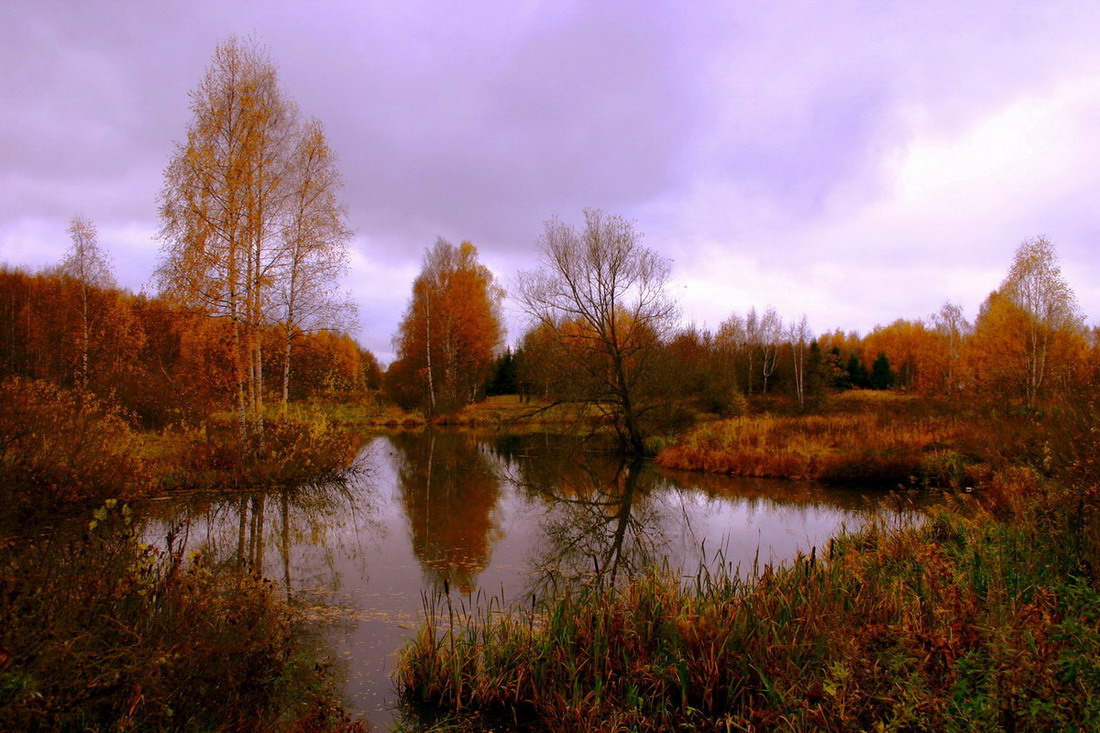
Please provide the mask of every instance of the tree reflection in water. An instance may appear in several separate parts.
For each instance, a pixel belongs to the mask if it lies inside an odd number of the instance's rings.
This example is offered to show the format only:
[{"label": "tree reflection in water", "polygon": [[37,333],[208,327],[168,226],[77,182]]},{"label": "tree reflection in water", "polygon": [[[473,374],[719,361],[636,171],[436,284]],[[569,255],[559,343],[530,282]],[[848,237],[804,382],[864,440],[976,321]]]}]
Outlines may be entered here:
[{"label": "tree reflection in water", "polygon": [[426,434],[394,434],[389,439],[397,449],[399,492],[410,526],[413,550],[427,578],[437,589],[446,583],[465,593],[471,593],[477,586],[477,578],[488,565],[494,545],[502,535],[495,510],[501,495],[499,465],[489,447],[468,433],[429,430]]},{"label": "tree reflection in water", "polygon": [[583,455],[581,443],[568,439],[544,436],[537,442],[499,444],[510,482],[545,508],[531,568],[531,590],[539,595],[582,582],[605,582],[613,584],[651,568],[665,559],[662,550],[675,517],[668,504],[653,499],[661,478],[648,463],[600,454]]},{"label": "tree reflection in water", "polygon": [[[243,494],[202,493],[162,503],[152,501],[142,512],[148,542],[169,548],[176,546],[200,553],[211,566],[237,566],[250,573],[281,579],[287,598],[304,590],[314,595],[324,589],[330,592],[339,590],[340,574],[337,570],[337,553],[342,550],[354,561],[358,551],[337,538],[346,527],[358,529],[367,525],[376,500],[361,462],[342,480],[297,487],[281,487]],[[367,567],[360,568],[364,581],[367,576]]]}]

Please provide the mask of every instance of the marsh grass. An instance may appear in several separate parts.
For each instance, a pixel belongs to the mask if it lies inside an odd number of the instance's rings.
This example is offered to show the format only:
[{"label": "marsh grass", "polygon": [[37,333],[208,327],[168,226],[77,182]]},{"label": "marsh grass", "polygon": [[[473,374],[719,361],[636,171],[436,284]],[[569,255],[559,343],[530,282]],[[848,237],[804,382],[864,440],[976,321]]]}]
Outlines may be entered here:
[{"label": "marsh grass", "polygon": [[973,487],[988,479],[994,470],[1041,457],[1046,430],[1030,417],[989,416],[903,395],[863,392],[838,398],[830,411],[821,415],[789,416],[765,413],[703,423],[683,434],[674,444],[663,446],[655,460],[666,468],[755,477],[823,480],[832,483],[875,485],[885,488],[921,486],[957,489]]},{"label": "marsh grass", "polygon": [[747,579],[735,572],[701,572],[688,580],[655,570],[619,590],[597,583],[529,607],[482,599],[470,609],[443,596],[428,600],[425,623],[402,653],[395,679],[409,706],[428,705],[457,716],[466,711],[519,728],[554,730],[1041,730],[1100,728],[1100,603],[1065,496],[1022,475],[1004,477],[1000,494],[1012,507],[1006,522],[969,503],[937,512],[918,527],[873,526],[838,538],[787,565],[761,567]]},{"label": "marsh grass", "polygon": [[0,730],[190,730],[349,729],[331,679],[303,643],[300,618],[269,582],[229,566],[215,566],[199,554],[184,555],[182,537],[171,537],[165,550],[145,545],[134,534],[127,505],[111,501],[102,506],[82,529],[50,530],[29,547],[9,538],[0,548]]},{"label": "marsh grass", "polygon": [[661,451],[656,459],[660,465],[670,468],[757,477],[825,480],[841,482],[879,482],[889,485],[938,482],[958,483],[964,480],[965,459],[952,446],[957,445],[964,426],[957,420],[938,418],[920,418],[903,422],[883,414],[843,414],[839,415],[796,417],[750,416],[706,423],[689,432],[679,442]]}]

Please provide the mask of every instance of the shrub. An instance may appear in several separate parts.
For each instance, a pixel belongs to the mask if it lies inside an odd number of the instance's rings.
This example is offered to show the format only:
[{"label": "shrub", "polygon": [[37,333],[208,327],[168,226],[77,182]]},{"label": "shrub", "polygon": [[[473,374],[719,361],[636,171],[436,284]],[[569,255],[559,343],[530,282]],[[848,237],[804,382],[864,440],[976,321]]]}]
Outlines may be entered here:
[{"label": "shrub", "polygon": [[0,383],[0,489],[9,510],[13,504],[21,509],[43,509],[65,502],[99,502],[108,497],[134,497],[150,488],[151,480],[140,459],[135,455],[136,438],[119,410],[89,394],[61,388],[48,382],[10,378]]}]

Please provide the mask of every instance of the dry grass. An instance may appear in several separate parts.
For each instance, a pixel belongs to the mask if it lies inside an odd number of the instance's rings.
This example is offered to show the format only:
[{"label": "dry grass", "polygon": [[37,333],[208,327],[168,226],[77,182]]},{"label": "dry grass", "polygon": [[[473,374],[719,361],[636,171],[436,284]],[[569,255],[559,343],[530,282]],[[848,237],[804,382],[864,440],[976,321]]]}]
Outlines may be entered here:
[{"label": "dry grass", "polygon": [[900,486],[972,487],[987,479],[992,471],[1042,454],[1043,430],[1032,419],[1004,417],[993,418],[911,396],[880,392],[864,391],[838,395],[827,414],[799,416],[755,415],[702,423],[659,452],[656,462],[668,468],[755,477],[810,479],[894,488]]},{"label": "dry grass", "polygon": [[660,453],[656,462],[665,467],[745,476],[843,481],[883,482],[890,488],[899,484],[936,483],[957,484],[964,479],[958,448],[967,432],[967,424],[956,418],[930,417],[900,419],[885,412],[797,417],[748,416],[704,424],[687,433],[680,441]]}]

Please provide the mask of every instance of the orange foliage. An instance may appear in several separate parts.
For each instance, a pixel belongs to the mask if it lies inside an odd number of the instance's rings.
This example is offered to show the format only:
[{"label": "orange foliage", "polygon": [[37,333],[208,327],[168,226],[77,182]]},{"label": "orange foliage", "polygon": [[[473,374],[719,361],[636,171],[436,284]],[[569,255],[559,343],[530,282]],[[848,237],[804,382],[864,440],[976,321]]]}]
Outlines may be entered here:
[{"label": "orange foliage", "polygon": [[938,393],[946,391],[948,376],[949,344],[945,336],[927,327],[921,320],[911,321],[899,319],[889,325],[875,328],[863,341],[864,354],[885,353],[897,375],[898,386],[927,393]]},{"label": "orange foliage", "polygon": [[392,399],[407,409],[419,407],[429,414],[448,414],[479,398],[503,337],[499,306],[503,293],[491,272],[478,262],[476,247],[467,241],[457,247],[440,238],[425,258],[423,270],[414,283],[412,298],[394,341],[399,356],[387,374],[386,387]]},{"label": "orange foliage", "polygon": [[[81,298],[86,295],[90,306],[87,389],[103,401],[120,406],[146,426],[158,427],[177,422],[192,422],[231,404],[237,386],[232,357],[233,342],[230,323],[214,319],[197,310],[111,288],[89,287],[83,295],[76,280],[56,273],[32,274],[0,268],[0,379],[15,377],[44,380],[68,389],[81,383],[84,346]],[[348,335],[323,332],[303,337],[298,358],[302,363],[298,396],[314,396],[327,389],[347,393],[361,385],[366,355]],[[277,345],[279,336],[273,328],[264,337]],[[267,350],[277,362],[278,348]]]}]

